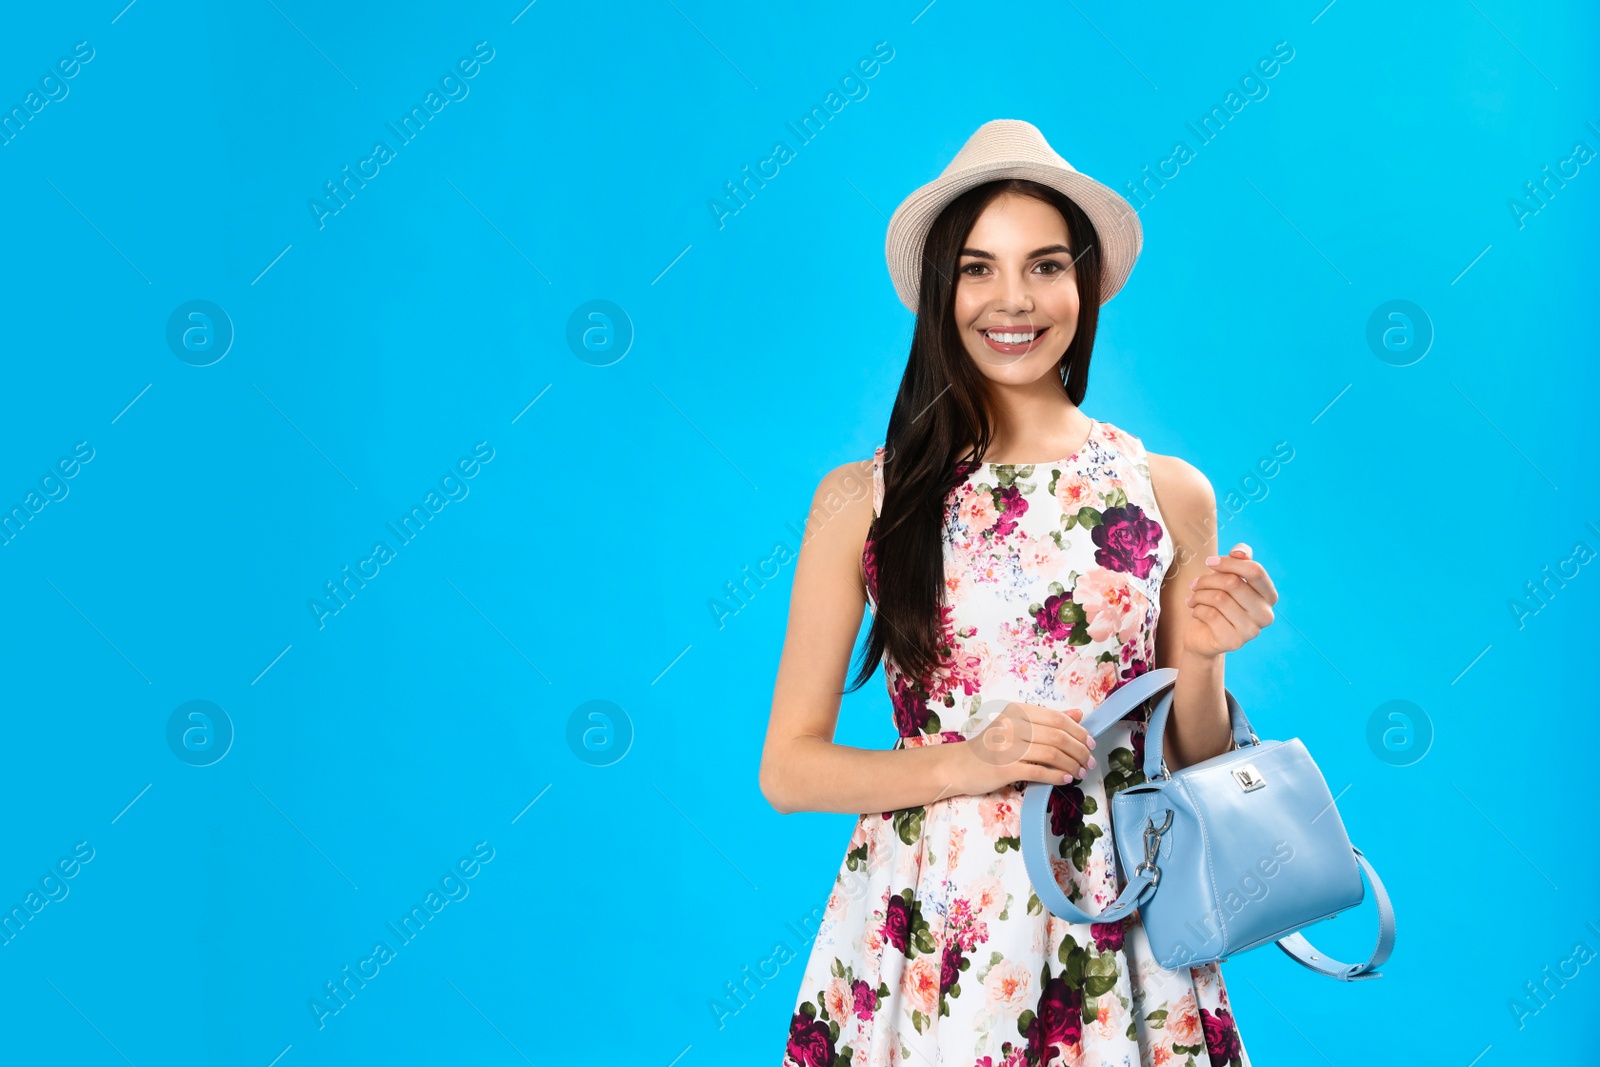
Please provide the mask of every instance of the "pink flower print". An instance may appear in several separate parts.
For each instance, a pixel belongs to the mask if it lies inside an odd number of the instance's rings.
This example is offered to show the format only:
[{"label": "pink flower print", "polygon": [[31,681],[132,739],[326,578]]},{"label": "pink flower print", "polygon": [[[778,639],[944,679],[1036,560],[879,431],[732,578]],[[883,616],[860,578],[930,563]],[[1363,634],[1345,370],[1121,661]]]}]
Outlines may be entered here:
[{"label": "pink flower print", "polygon": [[842,977],[834,976],[830,980],[824,995],[829,1015],[833,1020],[842,1024],[850,1018],[854,1005],[854,995],[848,983]]},{"label": "pink flower print", "polygon": [[979,811],[986,838],[1020,837],[1020,810],[1014,801],[1012,790],[998,790],[981,796],[979,803]]},{"label": "pink flower print", "polygon": [[1097,661],[1094,665],[1094,674],[1089,683],[1088,695],[1093,704],[1098,705],[1119,685],[1118,669],[1115,664],[1107,661]]},{"label": "pink flower print", "polygon": [[1143,626],[1148,599],[1122,575],[1109,569],[1098,568],[1081,575],[1071,593],[1087,616],[1089,636],[1095,641],[1104,641],[1114,635],[1120,644],[1127,644],[1138,636]]},{"label": "pink flower print", "polygon": [[941,968],[931,955],[918,955],[907,964],[902,975],[901,990],[909,1007],[921,1012],[925,1016],[932,1017],[937,1008],[940,990]]},{"label": "pink flower print", "polygon": [[1203,1040],[1202,1022],[1196,1005],[1194,991],[1190,989],[1185,991],[1181,997],[1169,1007],[1169,1012],[1165,1022],[1165,1029],[1175,1045],[1192,1046],[1201,1044]]},{"label": "pink flower print", "polygon": [[1130,503],[1125,506],[1106,509],[1102,515],[1102,523],[1091,530],[1091,539],[1097,547],[1094,558],[1101,566],[1141,578],[1148,577],[1157,560],[1156,552],[1162,536],[1162,526],[1154,520],[1147,517],[1138,505]]},{"label": "pink flower print", "polygon": [[1055,492],[1057,501],[1064,513],[1075,514],[1081,507],[1090,505],[1095,501],[1094,482],[1075,473],[1068,473],[1058,478]]},{"label": "pink flower print", "polygon": [[992,494],[985,491],[973,491],[966,494],[959,506],[959,514],[961,519],[969,529],[974,539],[993,526],[997,517],[997,510]]},{"label": "pink flower print", "polygon": [[989,970],[984,981],[986,1005],[990,1013],[1009,1023],[1013,1023],[1026,1010],[1034,1006],[1034,976],[1029,968],[1017,959],[1002,959]]}]

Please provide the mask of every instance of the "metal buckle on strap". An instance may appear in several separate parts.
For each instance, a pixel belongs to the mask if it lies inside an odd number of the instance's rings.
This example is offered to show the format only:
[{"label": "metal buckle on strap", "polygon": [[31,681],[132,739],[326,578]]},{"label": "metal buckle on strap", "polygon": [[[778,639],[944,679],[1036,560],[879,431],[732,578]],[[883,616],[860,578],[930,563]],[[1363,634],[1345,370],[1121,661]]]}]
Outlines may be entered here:
[{"label": "metal buckle on strap", "polygon": [[1151,885],[1158,885],[1160,876],[1160,869],[1155,864],[1158,854],[1161,836],[1171,826],[1173,814],[1169,808],[1165,813],[1165,820],[1159,828],[1155,826],[1153,818],[1148,819],[1143,833],[1145,854],[1144,859],[1135,869],[1134,873],[1136,877],[1147,869],[1152,872]]}]

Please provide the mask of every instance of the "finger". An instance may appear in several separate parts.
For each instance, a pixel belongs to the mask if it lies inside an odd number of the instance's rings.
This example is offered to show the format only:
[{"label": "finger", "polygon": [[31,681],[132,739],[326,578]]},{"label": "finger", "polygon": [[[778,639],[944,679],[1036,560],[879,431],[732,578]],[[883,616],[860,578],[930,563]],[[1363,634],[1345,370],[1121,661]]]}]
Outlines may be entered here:
[{"label": "finger", "polygon": [[[1260,626],[1255,623],[1241,605],[1228,594],[1211,590],[1197,592],[1197,609],[1203,607],[1219,615],[1240,643],[1252,639],[1260,633]],[[1225,638],[1225,634],[1217,630],[1216,624],[1208,620],[1219,638]]]},{"label": "finger", "polygon": [[[1262,592],[1240,575],[1233,573],[1207,573],[1192,583],[1196,592],[1208,589],[1226,594],[1243,607],[1250,619],[1258,626],[1265,626],[1271,623],[1273,616],[1270,604]],[[1197,599],[1192,593],[1187,603],[1205,602]],[[1212,600],[1213,605],[1222,606],[1222,600]]]},{"label": "finger", "polygon": [[[1205,561],[1211,569],[1210,573],[1226,573],[1237,574],[1261,592],[1268,604],[1276,603],[1278,596],[1277,590],[1266,570],[1260,563],[1248,558],[1240,558],[1230,554],[1225,556],[1208,556]],[[1249,546],[1243,546],[1247,551]]]},{"label": "finger", "polygon": [[1067,731],[1046,723],[1035,723],[1017,758],[1022,761],[1039,763],[1058,768],[1063,773],[1070,773],[1080,777],[1087,770],[1093,768],[1095,761],[1086,736],[1081,738]]},{"label": "finger", "polygon": [[[1060,766],[1063,771],[1073,771],[1088,765],[1094,757],[1086,735],[1078,736],[1049,722],[1029,721],[1016,731],[1015,743],[1004,750],[1017,762],[1039,762]],[[1048,714],[1048,709],[1037,709]],[[1071,762],[1061,762],[1064,757]],[[1068,726],[1077,726],[1069,721]]]},{"label": "finger", "polygon": [[1236,650],[1242,646],[1243,642],[1240,636],[1222,612],[1208,604],[1197,604],[1192,610],[1192,616],[1194,620],[1206,626],[1211,632],[1218,651],[1224,652]]},{"label": "finger", "polygon": [[1093,740],[1081,725],[1083,712],[1081,708],[1055,709],[1026,704],[1019,706],[1026,709],[1025,716],[1032,730],[1031,736],[1047,735],[1053,731],[1063,736],[1074,737],[1089,748],[1094,748]]},{"label": "finger", "polygon": [[1062,784],[1068,778],[1081,780],[1089,773],[1092,756],[1079,745],[1065,750],[1055,746],[1041,744],[1032,747],[1022,762],[1026,764],[1035,764],[1048,768],[1054,776],[1052,780]]}]

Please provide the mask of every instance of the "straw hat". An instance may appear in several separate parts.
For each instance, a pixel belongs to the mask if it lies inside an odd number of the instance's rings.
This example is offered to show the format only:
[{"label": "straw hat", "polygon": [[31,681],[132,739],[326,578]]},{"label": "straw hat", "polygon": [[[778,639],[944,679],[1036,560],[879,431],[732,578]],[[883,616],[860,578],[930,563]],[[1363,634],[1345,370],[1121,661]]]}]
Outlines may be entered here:
[{"label": "straw hat", "polygon": [[1101,303],[1108,302],[1125,283],[1142,248],[1142,228],[1136,212],[1126,200],[1106,186],[1077,171],[1048,145],[1038,128],[1023,120],[1001,119],[985,122],[968,140],[938,178],[914,191],[900,204],[889,221],[885,252],[892,281],[900,299],[913,312],[917,311],[922,253],[927,233],[940,212],[962,192],[989,181],[1009,177],[1030,179],[1058,190],[1074,201],[1094,224],[1100,245],[1102,266]]}]

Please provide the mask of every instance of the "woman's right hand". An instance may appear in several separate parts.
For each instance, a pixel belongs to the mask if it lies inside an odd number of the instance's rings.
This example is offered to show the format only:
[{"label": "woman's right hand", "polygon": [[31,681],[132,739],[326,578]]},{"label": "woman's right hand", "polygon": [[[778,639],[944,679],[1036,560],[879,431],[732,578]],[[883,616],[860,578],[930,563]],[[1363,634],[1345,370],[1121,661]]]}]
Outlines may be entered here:
[{"label": "woman's right hand", "polygon": [[1014,782],[1038,782],[1059,785],[1085,776],[1096,764],[1091,752],[1096,742],[1081,725],[1082,709],[1059,710],[1020,702],[1010,702],[983,731],[961,743],[967,751],[969,794],[982,795]]}]

